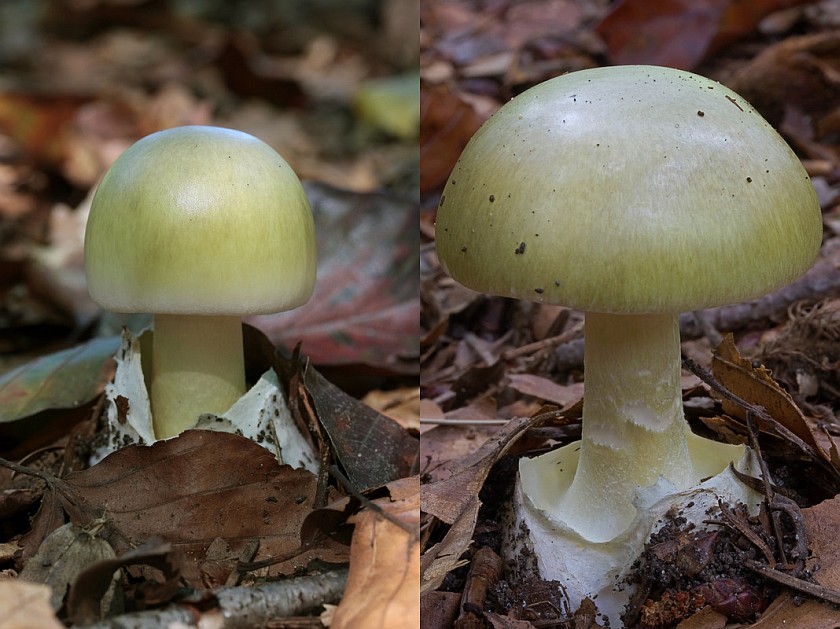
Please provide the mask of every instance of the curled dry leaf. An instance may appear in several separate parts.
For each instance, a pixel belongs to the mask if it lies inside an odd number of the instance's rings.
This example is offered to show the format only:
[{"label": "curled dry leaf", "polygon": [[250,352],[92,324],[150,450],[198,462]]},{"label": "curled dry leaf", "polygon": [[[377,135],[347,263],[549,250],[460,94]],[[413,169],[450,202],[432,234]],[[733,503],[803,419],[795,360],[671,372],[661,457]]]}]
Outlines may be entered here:
[{"label": "curled dry leaf", "polygon": [[418,593],[420,586],[420,542],[419,538],[420,510],[419,476],[393,481],[387,485],[391,497],[378,499],[373,502],[391,517],[387,520],[382,514],[368,507],[350,519],[356,526],[351,546],[350,569],[346,591],[330,625],[332,629],[397,629],[420,626],[420,606]]},{"label": "curled dry leaf", "polygon": [[421,596],[439,587],[447,573],[461,564],[460,558],[471,542],[481,501],[478,495],[493,465],[527,430],[540,422],[543,417],[539,415],[532,418],[514,418],[463,463],[450,477],[421,487],[421,503],[424,511],[451,526],[441,541],[425,550],[421,563]]},{"label": "curled dry leaf", "polygon": [[[741,357],[734,342],[732,335],[727,335],[713,354],[712,371],[720,383],[730,391],[747,402],[766,409],[767,414],[800,439],[806,446],[811,448],[836,470],[840,471],[840,456],[833,438],[819,427],[818,422],[804,415],[787,392],[778,385],[764,366],[754,367],[749,360]],[[724,411],[729,415],[744,422],[745,410],[727,399],[721,400]]]},{"label": "curled dry leaf", "polygon": [[[180,558],[173,554],[171,545],[158,539],[150,541],[118,557],[107,557],[93,563],[83,570],[71,585],[67,601],[68,614],[74,625],[82,625],[91,623],[102,618],[102,601],[107,598],[107,592],[119,574],[116,570],[133,565],[144,565],[157,569],[163,578],[163,583],[146,583],[145,591],[155,589],[166,594],[162,597],[158,597],[158,601],[170,599],[180,587]],[[142,598],[147,605],[157,602],[147,595]]]}]

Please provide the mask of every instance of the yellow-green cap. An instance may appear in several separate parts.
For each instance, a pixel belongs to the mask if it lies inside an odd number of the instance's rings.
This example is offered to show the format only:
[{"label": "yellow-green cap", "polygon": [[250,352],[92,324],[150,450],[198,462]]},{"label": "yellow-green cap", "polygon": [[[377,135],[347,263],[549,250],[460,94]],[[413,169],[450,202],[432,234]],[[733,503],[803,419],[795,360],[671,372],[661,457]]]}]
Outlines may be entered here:
[{"label": "yellow-green cap", "polygon": [[751,299],[792,281],[808,268],[819,251],[822,231],[821,214],[815,191],[799,159],[779,135],[743,98],[717,82],[684,71],[652,66],[618,66],[575,72],[538,84],[507,103],[490,118],[469,142],[444,189],[437,215],[436,246],[443,267],[460,283],[482,292],[611,313],[659,313],[678,312]]},{"label": "yellow-green cap", "polygon": [[93,299],[104,308],[118,312],[235,315],[275,312],[294,308],[308,301],[315,285],[316,251],[313,218],[304,190],[291,167],[269,145],[244,132],[208,126],[183,126],[154,133],[135,143],[117,159],[100,183],[92,202],[85,239],[85,264],[88,288]]}]

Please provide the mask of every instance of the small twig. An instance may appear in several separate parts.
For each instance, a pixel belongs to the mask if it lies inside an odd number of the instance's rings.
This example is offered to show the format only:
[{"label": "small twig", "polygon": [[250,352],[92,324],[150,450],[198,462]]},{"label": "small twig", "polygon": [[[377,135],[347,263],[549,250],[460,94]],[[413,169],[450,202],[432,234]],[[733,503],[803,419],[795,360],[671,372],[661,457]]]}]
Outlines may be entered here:
[{"label": "small twig", "polygon": [[396,518],[356,490],[352,485],[347,477],[340,471],[335,464],[330,467],[330,472],[339,482],[343,486],[345,490],[362,503],[362,505],[370,509],[397,526],[412,535],[417,534],[417,529],[411,525]]},{"label": "small twig", "polygon": [[420,424],[451,426],[495,426],[507,424],[509,420],[499,419],[500,420],[490,419],[456,419],[434,418],[424,418],[420,417]]},{"label": "small twig", "polygon": [[840,591],[809,582],[797,577],[778,571],[763,563],[749,558],[743,558],[743,564],[748,568],[769,579],[793,589],[804,593],[833,604],[840,605]]},{"label": "small twig", "polygon": [[772,485],[768,467],[764,458],[759,441],[758,435],[753,418],[753,410],[746,410],[746,425],[751,446],[757,457],[761,471],[761,479],[763,486],[765,498],[770,505],[775,494]]},{"label": "small twig", "polygon": [[803,574],[808,553],[808,541],[802,513],[796,502],[787,497],[776,494],[771,507],[775,510],[775,513],[783,512],[787,514],[792,523],[794,530],[794,542],[795,540],[793,555],[795,561],[794,566],[794,576],[799,577]]},{"label": "small twig", "polygon": [[562,345],[580,336],[581,332],[581,326],[576,326],[560,335],[554,336],[519,347],[507,350],[502,353],[502,359],[508,361],[523,356],[527,356],[543,350],[553,348],[557,346]]},{"label": "small twig", "polygon": [[231,587],[237,586],[242,576],[242,572],[238,566],[252,561],[258,552],[260,545],[260,538],[255,538],[250,540],[240,555],[236,568],[229,574],[224,586]]},{"label": "small twig", "polygon": [[302,544],[298,548],[283,554],[270,556],[260,560],[250,561],[244,561],[240,558],[235,567],[235,571],[239,573],[258,570],[285,562],[301,555],[312,548],[320,546],[325,538],[324,534],[319,532],[310,540]]},{"label": "small twig", "polygon": [[9,469],[15,472],[35,477],[44,481],[50,489],[54,490],[61,495],[72,504],[76,505],[78,497],[66,482],[52,474],[12,462],[0,457],[0,465]]},{"label": "small twig", "polygon": [[202,611],[191,605],[173,605],[163,609],[124,614],[87,626],[83,629],[123,629],[127,627],[142,629],[176,626],[192,627],[203,626],[225,628],[266,626],[279,618],[298,615],[319,607],[326,603],[337,603],[344,592],[348,571],[345,567],[327,573],[258,584],[253,586],[241,586],[213,591],[218,603],[218,608]]},{"label": "small twig", "polygon": [[764,556],[768,564],[775,564],[775,557],[770,547],[749,525],[750,524],[734,514],[719,498],[718,503],[723,518],[723,522],[715,521],[709,521],[714,523],[723,524],[729,527],[746,538],[755,546],[759,549]]},{"label": "small twig", "polygon": [[481,547],[474,553],[461,599],[461,611],[459,617],[454,623],[455,629],[471,629],[485,627],[482,617],[488,591],[500,580],[504,564],[498,554],[488,547]]},{"label": "small twig", "polygon": [[[768,508],[773,508],[775,496],[770,479],[769,469],[763,456],[753,418],[752,410],[747,410],[745,419],[749,440],[759,462],[765,498],[765,502]],[[784,537],[778,510],[773,509],[771,514],[771,519],[773,526],[773,531],[780,560],[784,564],[788,564],[784,548]]]}]

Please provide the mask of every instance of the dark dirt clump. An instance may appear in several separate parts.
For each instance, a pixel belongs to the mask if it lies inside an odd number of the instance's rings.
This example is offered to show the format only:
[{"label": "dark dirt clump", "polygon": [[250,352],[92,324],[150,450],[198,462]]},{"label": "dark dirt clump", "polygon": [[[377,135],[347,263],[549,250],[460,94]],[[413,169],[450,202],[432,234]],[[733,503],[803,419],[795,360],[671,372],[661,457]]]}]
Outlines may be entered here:
[{"label": "dark dirt clump", "polygon": [[[678,514],[670,514],[664,526],[651,537],[638,564],[635,579],[638,589],[634,599],[630,602],[625,620],[626,625],[660,629],[673,626],[707,605],[734,622],[750,622],[763,611],[776,594],[777,586],[768,583],[744,565],[744,559],[761,560],[761,553],[745,535],[731,527],[725,526],[719,512],[710,514],[708,522],[721,525],[699,531]],[[751,517],[742,504],[729,512],[771,548],[775,543],[761,525],[759,517]]]}]

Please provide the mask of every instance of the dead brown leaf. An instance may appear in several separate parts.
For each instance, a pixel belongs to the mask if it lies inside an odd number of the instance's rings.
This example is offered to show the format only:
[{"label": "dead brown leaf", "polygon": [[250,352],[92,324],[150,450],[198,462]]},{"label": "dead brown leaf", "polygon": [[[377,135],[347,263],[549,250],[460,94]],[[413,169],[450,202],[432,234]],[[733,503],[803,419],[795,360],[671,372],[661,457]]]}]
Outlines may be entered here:
[{"label": "dead brown leaf", "polygon": [[728,84],[750,102],[774,125],[780,125],[788,109],[795,108],[810,116],[814,125],[818,125],[821,119],[837,109],[837,104],[840,97],[840,36],[835,29],[827,32],[787,38],[767,48],[739,70]]},{"label": "dead brown leaf", "polygon": [[561,407],[565,407],[581,399],[583,395],[583,382],[567,385],[561,385],[556,383],[548,378],[532,374],[510,374],[510,387],[523,394],[532,396],[549,403],[556,404]]},{"label": "dead brown leaf", "polygon": [[421,129],[420,140],[422,168],[420,178],[421,193],[428,192],[443,186],[460,154],[468,141],[483,122],[483,118],[470,105],[460,98],[448,87],[443,85],[430,86],[421,83]]},{"label": "dead brown leaf", "polygon": [[[88,508],[103,513],[116,532],[111,537],[116,551],[121,552],[152,537],[161,537],[185,554],[184,577],[197,588],[201,586],[200,566],[211,543],[218,537],[224,539],[237,554],[254,538],[261,540],[260,555],[279,556],[294,552],[300,545],[299,530],[304,519],[311,510],[317,478],[307,471],[279,465],[273,455],[253,441],[233,434],[198,430],[185,432],[177,438],[157,443],[150,447],[132,446],[121,449],[90,469],[68,475],[67,484]],[[310,550],[271,568],[271,574],[285,574],[305,565],[314,557],[336,562],[347,561],[346,547],[325,540],[323,547]]]},{"label": "dead brown leaf", "polygon": [[809,560],[809,566],[814,572],[814,578],[822,586],[840,590],[840,541],[837,536],[837,524],[840,520],[840,497],[835,497],[812,507],[802,510],[803,520],[809,542],[809,548],[812,554]]},{"label": "dead brown leaf", "polygon": [[420,510],[419,476],[394,481],[387,485],[391,497],[374,500],[383,511],[403,523],[402,527],[368,507],[349,519],[356,525],[351,546],[350,569],[345,593],[330,626],[334,629],[397,629],[420,626],[420,606],[418,593],[420,585],[420,542],[419,538]]},{"label": "dead brown leaf", "polygon": [[361,401],[375,410],[391,418],[404,428],[419,431],[420,425],[420,392],[419,387],[406,387],[387,391],[377,390],[368,392]]},{"label": "dead brown leaf", "polygon": [[645,0],[626,0],[614,4],[611,11],[596,29],[607,44],[612,62],[616,64],[656,64],[691,70],[707,55],[753,32],[762,18],[772,12],[801,4],[809,0],[758,0],[751,2],[739,2],[735,0],[709,0],[699,3],[688,0],[660,0],[654,6]]},{"label": "dead brown leaf", "polygon": [[461,564],[461,556],[470,545],[480,504],[478,495],[493,465],[528,429],[543,420],[544,416],[538,415],[531,418],[514,418],[463,463],[449,478],[420,486],[420,494],[424,512],[434,516],[451,526],[441,541],[426,550],[421,561],[421,595],[436,589],[449,571]]},{"label": "dead brown leaf", "polygon": [[419,468],[419,440],[410,434],[397,423],[343,392],[314,369],[305,369],[303,376],[306,392],[310,395],[321,424],[336,454],[354,488],[360,491],[380,486],[394,480],[416,474]]},{"label": "dead brown leaf", "polygon": [[50,602],[51,591],[48,586],[11,579],[0,580],[0,629],[61,629],[65,626],[55,617]]},{"label": "dead brown leaf", "polygon": [[[56,613],[62,608],[67,591],[81,573],[91,565],[99,561],[112,559],[115,555],[113,550],[107,541],[97,535],[103,524],[100,520],[92,524],[91,529],[84,529],[69,522],[54,531],[44,540],[35,556],[27,562],[20,574],[22,580],[49,585],[52,591],[50,602]],[[95,619],[99,619],[101,613],[107,611],[114,597],[114,585],[110,574],[106,585],[95,601],[96,613]]]},{"label": "dead brown leaf", "polygon": [[[727,389],[742,399],[765,409],[767,414],[800,439],[830,463],[834,464],[832,453],[835,449],[830,436],[819,428],[817,422],[805,417],[788,393],[778,385],[764,366],[754,367],[749,360],[741,357],[731,335],[727,335],[715,351],[712,360],[712,371],[719,382]],[[729,400],[721,399],[724,412],[744,422],[746,413],[743,408]]]}]

